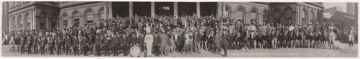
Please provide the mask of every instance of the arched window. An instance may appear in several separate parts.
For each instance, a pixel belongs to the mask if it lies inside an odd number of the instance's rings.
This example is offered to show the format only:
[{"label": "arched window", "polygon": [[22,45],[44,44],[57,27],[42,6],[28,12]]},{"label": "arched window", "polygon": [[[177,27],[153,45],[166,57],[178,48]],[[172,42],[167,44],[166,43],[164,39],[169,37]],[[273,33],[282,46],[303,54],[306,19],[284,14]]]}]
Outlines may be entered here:
[{"label": "arched window", "polygon": [[307,22],[309,23],[313,20],[314,14],[313,15],[314,11],[311,9],[309,9],[309,15],[308,13],[309,17],[309,18]]},{"label": "arched window", "polygon": [[234,11],[232,11],[230,6],[229,5],[225,5],[225,11],[227,12],[224,12],[224,16],[226,17],[230,17],[231,16],[232,17],[234,13],[231,13]]},{"label": "arched window", "polygon": [[79,12],[78,11],[74,11],[72,14],[73,20],[73,25],[74,27],[78,27],[80,23],[80,18],[81,16]]},{"label": "arched window", "polygon": [[314,8],[312,11],[313,17],[312,18],[312,22],[316,22],[317,18],[316,20],[317,16],[317,10],[316,12]]},{"label": "arched window", "polygon": [[39,22],[40,26],[40,29],[46,29],[47,28],[46,25],[46,14],[48,14],[44,11],[40,11],[39,18],[40,24]]},{"label": "arched window", "polygon": [[93,10],[89,8],[90,9],[86,9],[85,12],[85,18],[86,20],[85,23],[86,21],[85,25],[87,25],[93,23],[94,19],[94,14]]},{"label": "arched window", "polygon": [[32,28],[31,27],[30,23],[31,17],[28,15],[30,15],[29,12],[25,12],[24,20],[25,24],[24,26],[28,29]]},{"label": "arched window", "polygon": [[266,18],[268,18],[268,13],[269,15],[268,11],[270,11],[268,9],[264,9],[263,11],[262,18],[263,19],[262,23],[268,23],[270,21]]},{"label": "arched window", "polygon": [[245,7],[244,7],[240,5],[241,6],[238,6],[237,10],[236,10],[238,15],[239,16],[237,16],[239,20],[244,20],[245,18],[244,19],[245,15],[244,17],[245,11]]},{"label": "arched window", "polygon": [[67,12],[64,12],[64,14],[63,12],[61,16],[63,27],[67,27],[68,25],[68,19],[67,21],[68,17],[66,13]]},{"label": "arched window", "polygon": [[104,9],[102,6],[99,10],[98,15],[99,13],[99,18],[102,20],[106,19],[105,18],[105,14]]},{"label": "arched window", "polygon": [[290,25],[292,21],[292,8],[288,6],[289,7],[287,7],[284,9],[285,13],[284,12],[285,19],[282,21],[286,21],[283,23]]},{"label": "arched window", "polygon": [[307,18],[306,20],[307,15],[307,11],[304,7],[301,12],[301,22],[300,20],[301,23],[299,24],[302,24],[306,23]]},{"label": "arched window", "polygon": [[279,8],[274,8],[272,14],[273,12],[274,17],[272,18],[275,18],[271,21],[274,21],[275,24],[280,23],[280,15],[281,17],[280,13],[281,13]]},{"label": "arched window", "polygon": [[10,28],[9,26],[10,30],[14,30],[12,29],[16,26],[14,25],[15,23],[15,19],[14,15],[11,15],[11,19],[9,21]]},{"label": "arched window", "polygon": [[254,6],[250,12],[250,19],[251,23],[255,23],[256,21],[257,19],[258,21],[258,15],[257,15],[259,10],[255,7]]},{"label": "arched window", "polygon": [[317,16],[316,20],[317,18],[319,22],[322,22],[323,19],[321,19],[323,14],[322,14],[320,10],[317,10]]},{"label": "arched window", "polygon": [[225,8],[226,11],[231,12],[232,11],[230,6],[228,5],[226,5]]},{"label": "arched window", "polygon": [[18,23],[19,21],[18,25],[19,23],[18,29],[22,29],[23,27],[23,15],[21,13],[19,16]]},{"label": "arched window", "polygon": [[15,15],[13,19],[14,19],[13,24],[14,27],[12,27],[16,30],[18,26],[18,20],[19,18],[18,17],[20,16],[16,15]]}]

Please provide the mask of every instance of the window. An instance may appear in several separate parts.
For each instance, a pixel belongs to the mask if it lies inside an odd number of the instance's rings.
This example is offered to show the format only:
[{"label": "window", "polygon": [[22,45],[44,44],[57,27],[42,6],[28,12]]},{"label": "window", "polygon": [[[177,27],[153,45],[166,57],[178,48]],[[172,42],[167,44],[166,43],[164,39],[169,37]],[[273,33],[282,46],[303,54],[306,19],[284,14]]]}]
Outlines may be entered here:
[{"label": "window", "polygon": [[18,22],[19,20],[19,27],[17,28],[22,28],[24,23],[23,22],[23,18],[24,17],[20,16]]},{"label": "window", "polygon": [[99,10],[99,17],[102,21],[103,20],[105,19],[105,15],[104,8],[102,6]]},{"label": "window", "polygon": [[250,17],[251,23],[255,23],[256,22],[258,17],[257,12],[258,14],[258,9],[255,7],[253,7],[252,11],[251,9]]},{"label": "window", "polygon": [[80,22],[79,21],[78,17],[77,19],[74,19],[74,25],[72,26],[77,27],[78,27]]},{"label": "window", "polygon": [[307,21],[306,16],[307,12],[306,14],[306,9],[302,8],[304,9],[301,11],[301,17],[300,24],[302,24],[306,23],[306,19]]},{"label": "window", "polygon": [[67,27],[68,23],[68,21],[67,20],[63,20],[63,26],[66,27]]},{"label": "window", "polygon": [[93,23],[94,17],[94,13],[92,9],[87,9],[85,12],[85,17],[86,21],[85,25],[87,25]]},{"label": "window", "polygon": [[46,23],[40,23],[40,29],[46,29],[45,24]]},{"label": "window", "polygon": [[73,18],[73,22],[74,20],[73,25],[75,27],[79,26],[80,22],[80,18],[81,16],[79,12],[78,11],[74,11],[72,15],[74,16],[72,16]]},{"label": "window", "polygon": [[237,15],[238,16],[234,16],[237,17],[237,19],[242,20],[244,19],[244,15],[245,9],[243,6],[239,6],[237,10],[236,9],[237,13],[236,11]]}]

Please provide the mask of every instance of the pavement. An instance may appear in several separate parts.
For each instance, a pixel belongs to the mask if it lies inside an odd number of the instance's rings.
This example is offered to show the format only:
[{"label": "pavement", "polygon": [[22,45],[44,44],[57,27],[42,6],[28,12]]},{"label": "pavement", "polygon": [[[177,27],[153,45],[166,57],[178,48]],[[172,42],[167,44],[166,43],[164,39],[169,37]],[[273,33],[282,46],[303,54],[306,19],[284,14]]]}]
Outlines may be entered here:
[{"label": "pavement", "polygon": [[[228,56],[226,57],[357,57],[358,51],[357,50],[358,45],[356,43],[354,46],[350,46],[347,44],[342,43],[338,42],[335,42],[335,46],[339,47],[341,49],[331,49],[313,48],[286,48],[268,49],[260,49],[242,50],[228,50]],[[33,54],[21,54],[18,52],[11,52],[9,48],[8,47],[10,46],[2,46],[2,56],[7,57],[50,57],[75,57],[72,55],[51,55],[45,54],[47,55]],[[159,56],[162,57],[223,57],[222,54],[218,54],[205,50],[200,50],[200,52],[184,53],[172,52],[174,53],[169,53],[169,55],[165,56]],[[108,57],[129,57],[127,56],[120,55],[118,56],[105,56]],[[90,56],[75,56],[78,57],[97,57],[93,55],[88,55]]]}]

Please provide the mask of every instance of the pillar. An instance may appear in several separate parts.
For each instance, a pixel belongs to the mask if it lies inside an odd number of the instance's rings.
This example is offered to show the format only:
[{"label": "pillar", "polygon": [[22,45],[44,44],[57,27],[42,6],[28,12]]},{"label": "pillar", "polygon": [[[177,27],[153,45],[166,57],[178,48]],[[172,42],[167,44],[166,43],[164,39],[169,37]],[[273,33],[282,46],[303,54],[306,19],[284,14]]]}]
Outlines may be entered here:
[{"label": "pillar", "polygon": [[108,10],[109,16],[108,16],[111,20],[113,17],[113,16],[112,12],[113,14],[112,9],[113,11],[112,7],[112,3],[110,2],[108,2],[108,4],[107,8],[109,11]]},{"label": "pillar", "polygon": [[155,2],[151,2],[151,17],[155,17],[156,16],[155,11]]},{"label": "pillar", "polygon": [[178,18],[178,3],[176,2],[172,3],[174,4],[174,8],[173,9],[174,13],[173,13],[175,18]]},{"label": "pillar", "polygon": [[133,17],[133,2],[131,0],[129,3],[129,17]]},{"label": "pillar", "polygon": [[200,2],[196,2],[196,16],[199,17],[200,17]]},{"label": "pillar", "polygon": [[296,6],[296,16],[295,14],[296,21],[295,19],[295,24],[299,25],[300,16],[299,18],[300,12],[300,8],[298,3]]},{"label": "pillar", "polygon": [[224,9],[224,5],[223,2],[217,2],[217,17],[219,18],[220,17],[224,17],[222,13],[223,13]]},{"label": "pillar", "polygon": [[32,30],[38,29],[36,28],[37,26],[37,19],[36,15],[37,9],[35,7],[32,11],[32,15],[33,13],[32,18],[33,18],[32,25]]}]

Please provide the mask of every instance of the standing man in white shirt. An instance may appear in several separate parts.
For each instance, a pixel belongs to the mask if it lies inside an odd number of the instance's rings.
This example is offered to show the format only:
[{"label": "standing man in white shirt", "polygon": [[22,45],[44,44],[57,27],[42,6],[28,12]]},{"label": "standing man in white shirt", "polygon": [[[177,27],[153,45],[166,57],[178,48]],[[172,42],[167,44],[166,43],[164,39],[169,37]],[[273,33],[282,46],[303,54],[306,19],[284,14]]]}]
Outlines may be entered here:
[{"label": "standing man in white shirt", "polygon": [[146,52],[147,50],[146,56],[151,56],[152,55],[151,52],[152,54],[153,41],[154,37],[151,33],[150,25],[148,24],[147,24],[145,29],[146,33],[144,41],[146,46]]}]

